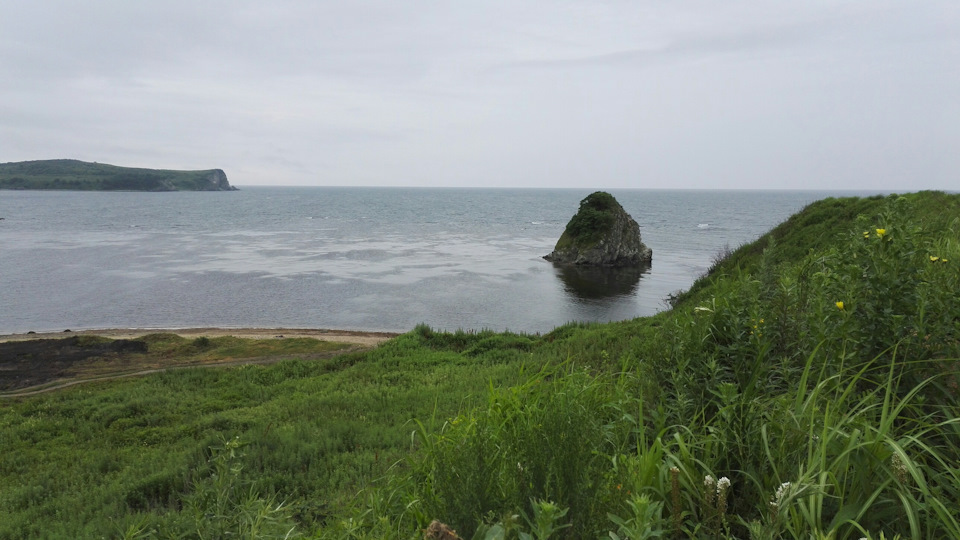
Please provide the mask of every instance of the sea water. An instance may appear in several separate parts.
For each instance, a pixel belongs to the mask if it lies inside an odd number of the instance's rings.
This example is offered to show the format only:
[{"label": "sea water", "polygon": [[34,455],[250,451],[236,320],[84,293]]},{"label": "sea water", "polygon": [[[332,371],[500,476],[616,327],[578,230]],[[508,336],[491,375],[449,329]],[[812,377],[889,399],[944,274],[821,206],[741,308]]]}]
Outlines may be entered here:
[{"label": "sea water", "polygon": [[799,191],[610,190],[640,225],[643,241],[654,250],[651,268],[633,272],[590,272],[555,266],[544,260],[589,189],[515,189],[340,188],[247,187],[235,192],[108,192],[0,191],[0,333],[108,328],[279,327],[406,331],[422,322],[437,329],[494,330],[544,332],[571,321],[612,321],[650,315],[665,308],[666,295],[689,287],[710,265],[719,252],[753,240],[814,200],[844,193]]}]

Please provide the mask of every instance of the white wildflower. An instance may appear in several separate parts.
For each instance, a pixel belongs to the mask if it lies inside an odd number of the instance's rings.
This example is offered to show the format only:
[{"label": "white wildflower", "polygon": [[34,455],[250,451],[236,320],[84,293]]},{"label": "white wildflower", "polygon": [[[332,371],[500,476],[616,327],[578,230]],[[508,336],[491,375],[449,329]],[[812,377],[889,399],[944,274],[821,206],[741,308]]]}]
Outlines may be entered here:
[{"label": "white wildflower", "polygon": [[776,492],[775,497],[775,501],[779,504],[790,488],[791,484],[788,482],[783,482],[779,487]]},{"label": "white wildflower", "polygon": [[716,492],[716,483],[714,479],[711,475],[706,475],[704,478],[704,499],[707,507],[711,509],[715,508]]},{"label": "white wildflower", "polygon": [[727,511],[729,490],[731,485],[730,480],[726,477],[721,477],[717,483],[717,508],[722,520],[726,520],[725,515]]}]

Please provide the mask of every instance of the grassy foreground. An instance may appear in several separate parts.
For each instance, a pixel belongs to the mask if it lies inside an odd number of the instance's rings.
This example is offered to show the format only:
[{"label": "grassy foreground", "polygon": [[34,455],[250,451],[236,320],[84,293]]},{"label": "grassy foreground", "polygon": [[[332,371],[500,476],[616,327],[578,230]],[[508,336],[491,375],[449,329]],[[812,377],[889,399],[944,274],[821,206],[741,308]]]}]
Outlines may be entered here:
[{"label": "grassy foreground", "polygon": [[666,313],[621,323],[563,326],[542,337],[486,332],[437,333],[424,325],[369,352],[316,360],[290,360],[273,365],[177,371],[128,380],[97,383],[0,404],[0,538],[419,538],[432,519],[440,519],[468,539],[523,538],[960,538],[960,403],[958,399],[960,332],[960,196],[928,192],[902,196],[816,202],[754,243],[740,248],[719,263]]}]

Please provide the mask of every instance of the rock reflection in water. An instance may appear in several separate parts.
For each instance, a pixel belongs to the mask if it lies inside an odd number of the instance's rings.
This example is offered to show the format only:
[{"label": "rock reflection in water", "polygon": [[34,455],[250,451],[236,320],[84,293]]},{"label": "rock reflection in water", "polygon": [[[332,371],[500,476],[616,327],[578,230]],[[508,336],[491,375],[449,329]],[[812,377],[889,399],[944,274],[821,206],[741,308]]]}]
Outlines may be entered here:
[{"label": "rock reflection in water", "polygon": [[630,295],[635,292],[642,276],[650,271],[650,265],[623,267],[586,266],[578,265],[554,265],[555,271],[563,283],[567,292],[581,299],[600,299]]}]

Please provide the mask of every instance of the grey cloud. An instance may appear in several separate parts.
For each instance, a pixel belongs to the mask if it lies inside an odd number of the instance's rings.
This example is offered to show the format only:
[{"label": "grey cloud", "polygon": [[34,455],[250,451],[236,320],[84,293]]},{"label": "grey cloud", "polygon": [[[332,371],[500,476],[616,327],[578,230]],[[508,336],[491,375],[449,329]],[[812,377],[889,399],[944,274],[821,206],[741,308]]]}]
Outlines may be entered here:
[{"label": "grey cloud", "polygon": [[960,66],[960,3],[941,0],[919,3],[894,1],[750,2],[431,2],[170,1],[0,2],[0,161],[69,157],[140,166],[225,168],[236,184],[451,185],[658,187],[829,187],[894,189],[951,188],[958,167]]}]

